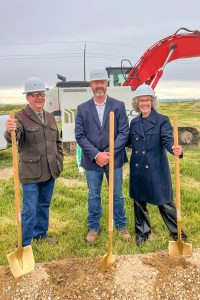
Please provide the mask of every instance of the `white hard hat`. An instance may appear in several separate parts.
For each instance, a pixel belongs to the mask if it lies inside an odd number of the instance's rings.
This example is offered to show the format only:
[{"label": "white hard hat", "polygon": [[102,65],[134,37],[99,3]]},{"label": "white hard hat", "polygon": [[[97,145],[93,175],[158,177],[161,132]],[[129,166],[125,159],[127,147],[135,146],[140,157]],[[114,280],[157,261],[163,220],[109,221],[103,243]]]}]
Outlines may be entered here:
[{"label": "white hard hat", "polygon": [[95,69],[91,71],[90,76],[90,81],[101,80],[107,80],[107,81],[109,80],[107,71],[105,70],[107,69],[102,68],[98,67],[100,68],[95,68]]},{"label": "white hard hat", "polygon": [[25,91],[22,93],[25,94],[33,92],[37,92],[46,91],[46,89],[44,84],[41,80],[41,79],[36,77],[32,77],[28,79],[25,83]]},{"label": "white hard hat", "polygon": [[150,96],[154,98],[156,98],[154,90],[148,85],[147,84],[143,84],[139,86],[135,91],[135,96],[134,98],[142,96]]}]

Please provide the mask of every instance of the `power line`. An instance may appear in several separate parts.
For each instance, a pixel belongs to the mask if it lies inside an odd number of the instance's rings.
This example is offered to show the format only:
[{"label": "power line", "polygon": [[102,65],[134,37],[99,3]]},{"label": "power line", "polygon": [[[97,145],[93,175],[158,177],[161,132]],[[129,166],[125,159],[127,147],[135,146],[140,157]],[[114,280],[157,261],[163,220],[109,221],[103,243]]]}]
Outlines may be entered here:
[{"label": "power line", "polygon": [[[49,53],[33,54],[29,54],[9,55],[0,55],[0,60],[9,60],[13,61],[14,60],[18,61],[23,60],[28,60],[47,59],[53,59],[72,58],[83,58],[84,54],[79,52],[73,52],[71,53]],[[133,57],[125,55],[116,55],[110,54],[96,53],[92,53],[88,52],[90,53],[86,53],[86,57],[89,58],[106,59],[117,60],[121,60],[121,59],[126,57],[128,59],[136,61],[138,60],[138,57]],[[200,64],[199,60],[187,62],[183,61],[185,62],[179,60],[178,62],[177,60],[177,64],[184,65]],[[191,59],[189,60],[193,59],[195,58],[189,58]]]},{"label": "power line", "polygon": [[86,41],[51,41],[29,42],[20,42],[16,41],[18,42],[0,42],[0,45],[18,45],[16,46],[25,45],[37,45],[54,44],[76,44],[81,43],[94,44],[101,45],[110,46],[117,47],[115,46],[122,47],[128,47],[133,48],[131,47],[136,47],[141,48],[146,46],[144,45],[129,45],[113,43],[104,42]]},{"label": "power line", "polygon": [[[20,58],[40,57],[50,57],[48,56],[54,57],[69,56],[74,56],[79,55],[77,56],[82,56],[85,54],[78,52],[73,52],[71,53],[49,53],[31,54],[16,54],[4,55],[0,55],[0,58]],[[90,57],[89,56],[103,57],[120,58],[125,56],[126,57],[130,57],[129,54],[128,56],[123,54],[124,55],[115,55],[111,54],[97,53],[88,52],[87,51],[86,56]],[[138,57],[132,57],[131,56],[132,60],[134,58],[136,59]]]}]

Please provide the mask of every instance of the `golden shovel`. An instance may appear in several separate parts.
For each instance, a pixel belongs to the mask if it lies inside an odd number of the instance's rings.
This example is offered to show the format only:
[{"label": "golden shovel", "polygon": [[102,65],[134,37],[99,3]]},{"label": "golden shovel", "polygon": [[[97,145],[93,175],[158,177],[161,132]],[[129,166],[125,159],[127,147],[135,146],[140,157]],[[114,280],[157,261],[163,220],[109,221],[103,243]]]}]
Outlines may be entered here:
[{"label": "golden shovel", "polygon": [[107,254],[104,255],[101,262],[102,262],[102,267],[104,271],[107,271],[111,266],[114,262],[114,258],[112,254],[112,244],[113,224],[113,202],[114,182],[114,112],[110,112],[109,118],[110,118],[109,138],[109,222],[108,226],[109,232],[109,243],[108,250]]},{"label": "golden shovel", "polygon": [[[191,256],[192,254],[192,244],[186,243],[182,240],[181,225],[182,221],[181,214],[181,210],[180,189],[180,180],[179,161],[179,157],[175,155],[175,172],[176,192],[176,200],[177,220],[177,224],[178,240],[176,241],[169,241],[169,256],[175,257],[178,256]],[[177,146],[178,144],[178,133],[177,122],[177,118],[175,115],[173,121],[174,141],[174,145]]]},{"label": "golden shovel", "polygon": [[[13,131],[15,130],[11,131],[12,146],[13,164],[14,181],[15,195],[15,200],[17,228],[18,242],[18,246],[16,250],[11,253],[7,255],[8,262],[12,273],[14,277],[19,277],[25,274],[34,270],[35,264],[31,245],[24,247],[22,247],[22,229],[21,222],[20,199],[20,194],[19,181],[18,168],[17,149],[15,131]],[[14,113],[10,113],[10,117],[14,119]]]}]

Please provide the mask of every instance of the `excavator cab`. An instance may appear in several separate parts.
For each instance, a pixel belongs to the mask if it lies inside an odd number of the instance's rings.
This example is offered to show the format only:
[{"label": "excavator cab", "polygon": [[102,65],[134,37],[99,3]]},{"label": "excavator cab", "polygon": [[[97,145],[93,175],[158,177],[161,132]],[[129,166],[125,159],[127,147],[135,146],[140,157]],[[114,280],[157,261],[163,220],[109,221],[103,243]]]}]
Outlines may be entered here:
[{"label": "excavator cab", "polygon": [[122,86],[124,82],[128,77],[129,72],[130,74],[131,68],[132,67],[107,67],[106,69],[108,74],[109,80],[109,86],[112,87],[118,86]]}]

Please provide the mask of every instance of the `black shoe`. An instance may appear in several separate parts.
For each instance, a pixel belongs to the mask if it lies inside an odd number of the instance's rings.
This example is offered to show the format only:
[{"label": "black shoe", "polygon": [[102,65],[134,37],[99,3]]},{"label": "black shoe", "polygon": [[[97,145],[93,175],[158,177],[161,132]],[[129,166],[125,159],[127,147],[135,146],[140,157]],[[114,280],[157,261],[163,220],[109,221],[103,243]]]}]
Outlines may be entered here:
[{"label": "black shoe", "polygon": [[[185,243],[189,241],[188,240],[187,236],[182,234],[182,239]],[[178,240],[178,237],[176,236],[172,236],[173,240],[176,241]]]},{"label": "black shoe", "polygon": [[42,237],[37,237],[33,239],[35,242],[44,241],[49,244],[53,245],[58,244],[58,242],[56,238],[47,236],[40,236]]},{"label": "black shoe", "polygon": [[148,238],[146,237],[136,236],[136,244],[138,247],[142,247],[142,246]]}]

